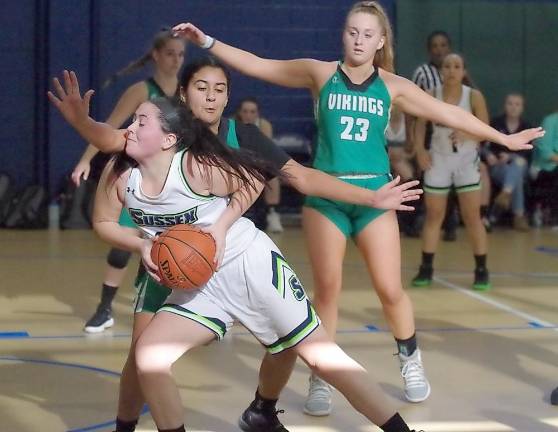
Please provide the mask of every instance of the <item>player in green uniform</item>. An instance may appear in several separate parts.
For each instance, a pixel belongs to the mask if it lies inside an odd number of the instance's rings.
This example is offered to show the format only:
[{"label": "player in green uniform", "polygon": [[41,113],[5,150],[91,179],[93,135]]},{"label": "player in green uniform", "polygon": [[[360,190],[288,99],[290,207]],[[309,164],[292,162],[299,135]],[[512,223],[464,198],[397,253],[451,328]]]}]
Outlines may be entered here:
[{"label": "player in green uniform", "polygon": [[[184,60],[185,45],[183,40],[175,36],[167,29],[157,33],[152,41],[150,49],[144,55],[110,77],[105,83],[105,88],[120,77],[136,71],[153,62],[154,68],[153,76],[130,86],[122,95],[106,122],[115,127],[119,127],[132,116],[138,106],[145,101],[160,97],[178,97],[178,74]],[[112,301],[125,276],[126,268],[132,253],[115,248],[111,248],[107,257],[107,267],[102,286],[101,300],[95,312],[85,324],[84,329],[87,333],[99,333],[114,325],[114,319],[112,315]],[[72,173],[72,179],[78,187],[81,179],[87,180],[91,169],[91,162],[98,152],[97,148],[89,144]],[[125,208],[121,214],[119,224],[132,229],[137,229]]]},{"label": "player in green uniform", "polygon": [[[391,104],[396,105],[401,111],[426,118],[481,138],[502,144],[513,150],[532,148],[527,143],[544,132],[539,128],[508,136],[503,135],[465,111],[429,96],[411,82],[393,73],[392,33],[388,17],[376,1],[357,2],[348,13],[343,34],[344,58],[342,62],[327,62],[310,59],[282,60],[265,59],[213,39],[190,23],[175,25],[174,30],[241,72],[250,76],[288,87],[309,88],[316,102],[319,140],[315,166],[335,174],[343,180],[377,188],[390,178],[383,131],[388,121]],[[380,211],[355,207],[346,208],[338,203],[310,198],[303,212],[304,225],[314,276],[314,304],[330,336],[334,338],[337,321],[337,301],[341,288],[343,258],[345,253],[347,237],[352,236],[365,260],[388,322],[397,342],[401,369],[405,384],[405,394],[408,400],[416,402],[426,399],[431,391],[425,375],[416,341],[412,304],[402,288],[400,269],[400,247],[398,226],[395,211]],[[274,378],[281,375],[280,369],[291,366],[266,355],[261,371],[257,400],[276,400],[285,382]],[[312,378],[310,396],[304,409],[308,413],[321,416],[330,412],[330,389],[318,380]]]}]

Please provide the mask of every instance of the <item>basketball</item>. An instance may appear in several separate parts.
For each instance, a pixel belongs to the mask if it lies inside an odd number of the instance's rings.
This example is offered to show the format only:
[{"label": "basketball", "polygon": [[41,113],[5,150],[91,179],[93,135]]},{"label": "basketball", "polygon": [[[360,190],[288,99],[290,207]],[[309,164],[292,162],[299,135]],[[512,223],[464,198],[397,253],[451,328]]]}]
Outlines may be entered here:
[{"label": "basketball", "polygon": [[181,224],[172,227],[158,236],[153,245],[151,252],[151,258],[158,267],[161,281],[165,286],[187,290],[196,289],[205,284],[211,277],[215,270],[213,262],[216,250],[215,242],[212,236],[191,225]]}]

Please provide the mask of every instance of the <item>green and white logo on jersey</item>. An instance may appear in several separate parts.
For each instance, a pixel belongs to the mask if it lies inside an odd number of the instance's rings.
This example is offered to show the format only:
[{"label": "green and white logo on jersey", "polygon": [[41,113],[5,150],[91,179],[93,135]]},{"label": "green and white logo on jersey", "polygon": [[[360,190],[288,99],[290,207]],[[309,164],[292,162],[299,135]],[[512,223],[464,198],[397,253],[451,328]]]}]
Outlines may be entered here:
[{"label": "green and white logo on jersey", "polygon": [[340,67],[321,89],[316,103],[315,112],[318,130],[318,140],[313,167],[329,173],[369,173],[384,174],[389,172],[389,161],[386,149],[385,130],[388,124],[391,99],[388,89],[377,71],[371,72],[370,77],[360,84],[353,83]]},{"label": "green and white logo on jersey", "polygon": [[143,210],[130,208],[128,210],[135,224],[139,226],[153,226],[162,227],[173,226],[179,224],[194,224],[198,219],[197,213],[198,207],[196,207],[174,214],[167,215],[161,214],[148,214],[143,212]]},{"label": "green and white logo on jersey", "polygon": [[288,285],[293,294],[294,298],[298,301],[303,301],[306,297],[303,287],[297,276],[283,257],[274,251],[271,251],[272,265],[273,274],[272,281],[273,285],[278,291],[283,298],[285,298],[285,287]]}]

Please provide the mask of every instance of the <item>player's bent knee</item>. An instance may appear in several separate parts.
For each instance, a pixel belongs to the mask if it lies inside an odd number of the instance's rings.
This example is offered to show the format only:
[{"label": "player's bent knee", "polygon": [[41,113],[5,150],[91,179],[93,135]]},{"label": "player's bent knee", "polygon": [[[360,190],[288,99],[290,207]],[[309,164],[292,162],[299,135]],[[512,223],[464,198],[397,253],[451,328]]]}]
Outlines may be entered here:
[{"label": "player's bent knee", "polygon": [[131,256],[130,252],[114,248],[109,251],[107,258],[107,263],[111,266],[118,269],[124,269],[127,265],[129,261]]},{"label": "player's bent knee", "polygon": [[138,375],[143,375],[159,373],[170,373],[171,369],[172,363],[165,354],[163,350],[158,347],[140,343],[136,346],[135,355],[135,362]]}]

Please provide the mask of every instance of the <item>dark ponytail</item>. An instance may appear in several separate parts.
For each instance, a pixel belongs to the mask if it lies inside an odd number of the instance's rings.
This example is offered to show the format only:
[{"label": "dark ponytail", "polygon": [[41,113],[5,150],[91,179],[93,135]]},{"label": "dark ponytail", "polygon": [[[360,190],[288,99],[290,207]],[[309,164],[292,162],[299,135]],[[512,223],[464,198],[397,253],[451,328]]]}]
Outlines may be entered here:
[{"label": "dark ponytail", "polygon": [[[280,176],[280,171],[267,162],[261,159],[253,153],[245,150],[234,150],[222,143],[218,137],[202,122],[194,117],[189,109],[177,100],[162,98],[158,98],[148,101],[158,108],[160,113],[159,118],[162,130],[166,133],[171,133],[177,135],[176,152],[187,149],[198,163],[218,168],[225,173],[225,177],[230,176],[235,177],[242,183],[245,188],[257,189],[252,177],[261,182],[265,182],[269,178]],[[117,178],[129,168],[137,166],[137,162],[123,152],[114,156],[113,172]]]}]

